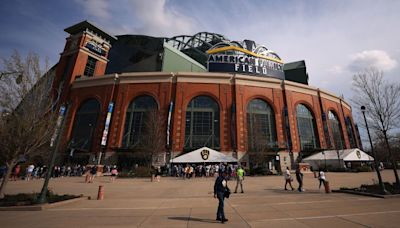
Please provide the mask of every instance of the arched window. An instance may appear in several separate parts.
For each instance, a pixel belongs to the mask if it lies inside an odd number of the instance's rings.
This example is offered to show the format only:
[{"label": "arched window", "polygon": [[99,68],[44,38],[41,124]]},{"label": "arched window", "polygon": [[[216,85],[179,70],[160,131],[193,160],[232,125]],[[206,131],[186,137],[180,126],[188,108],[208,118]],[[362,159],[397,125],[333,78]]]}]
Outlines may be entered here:
[{"label": "arched window", "polygon": [[271,148],[276,146],[276,132],[274,112],[268,103],[260,99],[254,99],[250,101],[247,107],[247,120],[248,142],[249,150],[255,151],[258,150],[263,150],[266,148]]},{"label": "arched window", "polygon": [[319,141],[317,133],[316,123],[314,118],[311,112],[305,105],[301,104],[298,104],[296,110],[297,128],[300,142],[301,150],[302,151],[306,150],[315,149],[319,147]]},{"label": "arched window", "polygon": [[70,147],[76,149],[84,150],[89,151],[92,145],[93,135],[96,128],[98,116],[100,111],[100,106],[99,102],[95,99],[90,99],[82,103],[75,115],[72,134]]},{"label": "arched window", "polygon": [[331,129],[332,135],[333,140],[335,149],[344,149],[345,145],[344,142],[344,138],[340,122],[337,115],[333,112],[331,111],[330,110],[328,114],[329,124]]},{"label": "arched window", "polygon": [[137,146],[140,142],[143,132],[145,124],[146,118],[149,112],[150,111],[158,108],[156,101],[150,96],[144,95],[146,96],[141,96],[133,100],[130,104],[127,110],[123,138],[122,142],[122,146],[126,148],[131,148]]},{"label": "arched window", "polygon": [[211,98],[207,96],[197,96],[191,100],[187,107],[186,114],[185,140],[184,149],[187,150],[192,150],[200,148],[205,146],[214,149],[220,149],[220,126],[219,107],[217,103]]},{"label": "arched window", "polygon": [[348,116],[345,120],[346,126],[346,128],[350,144],[351,148],[357,148],[356,141],[356,140],[352,126],[351,120]]}]

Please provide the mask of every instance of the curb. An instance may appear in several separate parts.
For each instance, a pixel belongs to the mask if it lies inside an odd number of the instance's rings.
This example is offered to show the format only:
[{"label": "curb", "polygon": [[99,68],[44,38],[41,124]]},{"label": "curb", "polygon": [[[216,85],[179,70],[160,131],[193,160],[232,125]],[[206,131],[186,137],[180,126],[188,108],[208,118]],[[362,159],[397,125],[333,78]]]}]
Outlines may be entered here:
[{"label": "curb", "polygon": [[358,195],[373,197],[380,198],[388,199],[393,198],[400,198],[400,194],[390,195],[383,195],[370,193],[354,191],[352,190],[332,190],[333,193],[344,193]]},{"label": "curb", "polygon": [[75,202],[87,199],[90,197],[86,197],[82,195],[80,196],[72,199],[61,201],[49,204],[50,203],[41,204],[37,205],[19,206],[0,207],[0,211],[41,211],[64,205]]}]

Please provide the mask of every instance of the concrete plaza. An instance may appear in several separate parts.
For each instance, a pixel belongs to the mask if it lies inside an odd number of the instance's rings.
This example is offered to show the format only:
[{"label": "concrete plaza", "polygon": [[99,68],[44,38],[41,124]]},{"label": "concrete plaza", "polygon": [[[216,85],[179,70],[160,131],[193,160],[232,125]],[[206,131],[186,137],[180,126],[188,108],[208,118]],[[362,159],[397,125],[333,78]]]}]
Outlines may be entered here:
[{"label": "concrete plaza", "polygon": [[[225,212],[229,222],[222,224],[215,221],[217,204],[217,200],[212,197],[214,178],[199,178],[184,180],[170,177],[162,178],[160,182],[152,182],[148,179],[118,179],[112,184],[107,177],[97,178],[93,184],[84,184],[84,178],[66,178],[52,179],[50,185],[54,192],[58,193],[81,194],[91,196],[92,200],[82,200],[41,211],[0,211],[0,227],[158,227],[301,227],[400,227],[400,198],[384,199],[337,193],[325,194],[323,190],[318,190],[318,181],[314,178],[312,173],[306,173],[304,184],[305,192],[289,191],[283,191],[284,180],[282,176],[246,177],[244,184],[244,194],[232,194],[230,198],[225,201]],[[330,182],[331,188],[336,189],[343,186],[350,187],[357,187],[361,184],[371,184],[376,177],[374,172],[368,173],[327,173],[327,178]],[[40,191],[43,180],[9,182],[7,193],[29,192]],[[105,199],[101,201],[96,200],[98,185],[103,185],[105,189]],[[392,170],[384,170],[383,175],[384,181],[394,181]],[[231,180],[228,184],[233,192],[236,183]],[[296,180],[293,187],[297,187]]]}]

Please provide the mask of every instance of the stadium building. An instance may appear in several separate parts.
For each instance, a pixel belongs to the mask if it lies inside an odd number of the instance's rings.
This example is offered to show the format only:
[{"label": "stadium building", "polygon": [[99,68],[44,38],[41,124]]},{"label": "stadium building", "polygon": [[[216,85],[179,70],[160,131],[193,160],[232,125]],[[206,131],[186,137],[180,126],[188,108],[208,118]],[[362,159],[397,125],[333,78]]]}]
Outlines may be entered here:
[{"label": "stadium building", "polygon": [[284,63],[280,56],[269,49],[250,40],[232,41],[220,34],[201,32],[191,36],[178,36],[170,38],[135,35],[113,36],[89,22],[84,21],[64,29],[69,35],[55,71],[53,89],[61,104],[67,106],[61,142],[65,157],[69,161],[107,164],[116,162],[127,165],[138,162],[136,155],[149,158],[153,164],[165,165],[182,155],[201,150],[203,161],[196,161],[207,163],[209,150],[234,158],[246,167],[264,166],[272,170],[292,165],[303,157],[325,149],[360,148],[359,134],[353,119],[350,105],[339,96],[309,85],[305,62]]}]

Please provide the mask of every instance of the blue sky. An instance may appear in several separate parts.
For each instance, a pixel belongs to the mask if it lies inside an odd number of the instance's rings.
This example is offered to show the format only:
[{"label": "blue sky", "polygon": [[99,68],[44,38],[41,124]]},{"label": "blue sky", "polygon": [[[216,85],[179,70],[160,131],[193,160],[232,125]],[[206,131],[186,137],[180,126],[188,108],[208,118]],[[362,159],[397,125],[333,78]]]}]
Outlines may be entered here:
[{"label": "blue sky", "polygon": [[86,19],[114,35],[131,34],[143,34],[157,36],[191,35],[201,31],[221,33],[231,40],[251,39],[277,52],[285,62],[305,60],[312,85],[339,95],[343,94],[348,101],[352,96],[350,80],[353,74],[365,67],[374,66],[383,70],[388,80],[399,82],[400,65],[400,32],[399,28],[400,18],[400,1],[343,0],[331,1],[309,1],[229,0],[117,0],[113,1],[101,0],[0,0],[0,27],[1,31],[0,42],[0,57],[8,57],[14,48],[24,55],[29,51],[37,52],[42,58],[48,57],[52,65],[56,63],[63,48],[67,35],[63,29]]}]

